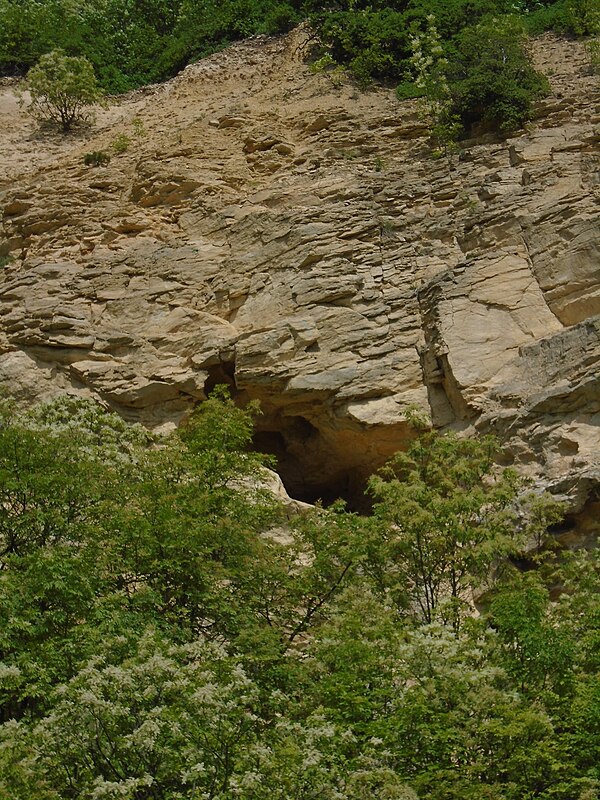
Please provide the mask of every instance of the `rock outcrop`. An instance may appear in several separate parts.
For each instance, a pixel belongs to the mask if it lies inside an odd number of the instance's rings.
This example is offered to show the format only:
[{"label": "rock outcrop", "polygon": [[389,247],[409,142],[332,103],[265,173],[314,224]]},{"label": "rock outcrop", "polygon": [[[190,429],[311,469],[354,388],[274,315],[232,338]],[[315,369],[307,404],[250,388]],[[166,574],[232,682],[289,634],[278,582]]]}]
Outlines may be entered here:
[{"label": "rock outcrop", "polygon": [[[169,83],[126,99],[115,118],[85,142],[74,140],[48,163],[30,168],[2,186],[3,237],[0,252],[11,256],[0,280],[0,380],[25,401],[67,390],[97,395],[127,417],[154,426],[176,423],[218,383],[228,383],[241,402],[258,397],[262,405],[256,444],[277,455],[287,489],[300,499],[358,495],[366,476],[414,435],[406,413],[413,406],[427,411],[436,426],[497,432],[507,460],[571,501],[574,520],[588,520],[600,487],[600,180],[598,90],[580,43],[545,37],[535,44],[535,60],[549,74],[553,94],[539,104],[535,121],[508,141],[472,140],[453,158],[433,159],[416,101],[400,103],[384,88],[362,93],[337,75],[312,74],[302,59],[305,34],[299,30],[284,39],[248,41],[190,67]],[[109,150],[118,133],[130,137],[130,148],[102,168],[83,166],[85,150]],[[13,141],[21,162],[28,141]]]}]

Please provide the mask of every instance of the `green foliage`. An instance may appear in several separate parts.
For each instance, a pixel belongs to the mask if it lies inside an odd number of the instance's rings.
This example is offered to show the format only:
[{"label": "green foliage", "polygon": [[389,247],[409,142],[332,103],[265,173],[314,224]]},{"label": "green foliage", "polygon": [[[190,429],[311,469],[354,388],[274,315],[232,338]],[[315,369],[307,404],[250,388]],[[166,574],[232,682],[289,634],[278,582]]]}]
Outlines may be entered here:
[{"label": "green foliage", "polygon": [[95,167],[100,166],[106,166],[110,161],[110,156],[103,151],[92,151],[84,154],[84,164],[87,166],[91,166]]},{"label": "green foliage", "polygon": [[19,421],[26,429],[50,435],[67,436],[90,456],[95,459],[110,463],[134,460],[138,454],[155,441],[155,437],[139,424],[128,424],[119,416],[110,412],[94,401],[84,398],[67,395],[63,395],[50,402],[34,407],[19,417]]},{"label": "green foliage", "polygon": [[[31,730],[24,726],[8,726],[8,737],[23,736],[21,769],[32,769],[34,781],[40,785],[47,781],[60,797],[74,794],[104,798],[139,796],[151,787],[154,796],[184,797],[184,792],[209,793],[217,784],[225,797],[234,771],[241,759],[250,761],[260,722],[255,712],[259,701],[258,690],[219,646],[199,640],[187,645],[174,645],[150,631],[137,640],[135,652],[122,661],[114,662],[111,653],[99,654],[65,685],[59,688],[53,700],[51,714],[42,718]],[[37,754],[33,765],[26,760],[29,752]]]},{"label": "green foliage", "polygon": [[462,127],[453,107],[453,100],[448,78],[448,60],[444,55],[442,43],[435,24],[435,16],[429,15],[427,19],[427,27],[424,33],[411,38],[411,66],[415,79],[414,83],[422,98],[422,107],[424,116],[429,123],[433,143],[440,148],[444,156],[454,146]]},{"label": "green foliage", "polygon": [[536,575],[518,581],[516,587],[507,587],[496,596],[491,605],[490,618],[503,643],[502,654],[506,668],[515,678],[522,692],[535,695],[551,687],[557,691],[564,691],[570,684],[573,666],[574,644],[561,630],[554,627],[548,618],[549,602],[548,593]]},{"label": "green foliage", "polygon": [[278,3],[267,12],[264,22],[264,32],[271,35],[288,32],[297,24],[301,21],[298,11],[288,3]]},{"label": "green foliage", "polygon": [[458,629],[463,615],[468,608],[468,593],[472,587],[486,581],[493,562],[517,550],[518,536],[512,509],[520,485],[516,475],[508,470],[496,476],[492,473],[494,444],[492,439],[461,440],[451,435],[424,434],[412,444],[407,453],[398,453],[388,466],[371,479],[369,488],[376,501],[374,519],[378,529],[383,527],[384,535],[377,554],[379,579],[399,605],[409,605],[426,624],[443,617]]},{"label": "green foliage", "polygon": [[424,90],[417,86],[415,82],[408,80],[406,80],[399,83],[396,88],[396,94],[399,100],[403,100],[421,98],[424,96]]},{"label": "green foliage", "polygon": [[518,18],[506,16],[502,18],[488,18],[473,27],[465,28],[457,39],[457,56],[449,68],[453,109],[467,129],[477,123],[492,130],[508,133],[520,127],[531,116],[532,101],[545,95],[549,88],[547,80],[536,72],[530,64],[525,51],[525,33],[522,24]]},{"label": "green foliage", "polygon": [[119,155],[127,151],[131,144],[131,138],[127,135],[123,133],[119,133],[115,138],[111,144],[111,147],[115,154]]},{"label": "green foliage", "polygon": [[330,53],[325,53],[325,54],[314,60],[310,63],[310,71],[314,74],[318,74],[327,70],[336,68],[338,66]]},{"label": "green foliage", "polygon": [[390,7],[358,14],[354,10],[333,12],[323,18],[318,30],[322,40],[337,63],[347,66],[358,82],[363,85],[367,85],[375,79],[391,79],[397,81],[403,77],[404,62],[410,54],[409,35],[401,13]]},{"label": "green foliage", "polygon": [[[238,409],[222,386],[173,435],[157,440],[90,401],[68,396],[19,414],[5,401],[0,412],[0,800],[59,800],[77,797],[182,800],[264,800],[371,800],[480,800],[568,800],[597,797],[600,744],[600,561],[597,553],[555,554],[536,571],[523,575],[504,561],[522,539],[543,549],[545,527],[559,515],[556,505],[541,497],[518,502],[523,486],[513,473],[494,468],[494,442],[424,433],[370,482],[376,505],[371,518],[348,513],[340,503],[289,519],[265,490],[264,459],[250,450],[255,408]],[[475,618],[470,594],[485,587],[485,606]],[[546,584],[564,587],[559,601],[552,600]]]},{"label": "green foliage", "polygon": [[599,0],[374,0],[333,0],[318,2],[311,0],[129,0],[88,0],[80,4],[67,0],[0,0],[0,74],[23,73],[48,52],[60,49],[70,56],[84,56],[93,66],[100,85],[114,94],[170,77],[187,64],[241,38],[261,33],[274,34],[284,32],[308,17],[320,39],[322,53],[342,69],[347,69],[361,87],[367,87],[375,81],[398,85],[399,98],[432,97],[416,86],[410,39],[426,37],[432,17],[448,63],[445,77],[450,93],[449,101],[432,121],[432,136],[443,155],[460,132],[460,127],[481,126],[505,133],[519,126],[530,114],[532,102],[544,91],[544,84],[529,65],[522,35],[513,19],[534,35],[550,29],[571,35],[597,35],[600,22]]},{"label": "green foliage", "polygon": [[586,49],[590,62],[591,71],[595,74],[600,74],[600,39],[595,39],[586,43]]},{"label": "green foliage", "polygon": [[[359,83],[365,86],[374,80],[393,81],[398,84],[397,93],[400,99],[422,97],[425,116],[429,121],[434,144],[445,154],[465,128],[468,132],[474,125],[506,133],[519,127],[530,115],[532,102],[547,91],[547,83],[530,65],[525,45],[524,22],[532,10],[527,3],[516,8],[514,3],[497,0],[455,0],[451,2],[436,0],[413,2],[380,3],[359,9],[354,3],[342,10],[337,6],[326,14],[316,9],[314,18],[322,39],[335,61],[348,67]],[[521,16],[510,16],[517,10]]]},{"label": "green foliage", "polygon": [[[521,797],[536,787],[551,785],[555,758],[552,747],[553,728],[549,716],[540,705],[532,707],[529,700],[512,692],[507,674],[485,656],[496,644],[492,633],[482,634],[476,630],[457,636],[450,628],[435,624],[412,630],[399,627],[392,608],[369,593],[347,593],[341,598],[331,622],[317,632],[312,657],[316,695],[329,719],[348,728],[367,751],[387,755],[387,766],[416,789],[419,797],[438,798]],[[522,771],[526,762],[528,773]]]},{"label": "green foliage", "polygon": [[132,121],[132,125],[135,135],[139,138],[146,136],[146,132],[142,121],[139,117],[135,117]]},{"label": "green foliage", "polygon": [[457,30],[451,18],[440,13],[442,24],[453,32],[452,40],[443,42],[439,32],[437,18],[431,13],[426,19],[423,30],[416,32],[411,39],[410,73],[414,82],[414,91],[406,81],[399,86],[397,92],[400,99],[415,96],[421,96],[424,115],[429,122],[432,139],[442,154],[446,154],[465,130],[494,130],[507,134],[519,127],[530,117],[533,101],[547,92],[549,88],[546,80],[533,69],[527,56],[525,29],[521,18],[505,14],[501,16],[482,16],[476,24],[470,22]]},{"label": "green foliage", "polygon": [[60,126],[63,132],[68,132],[76,122],[90,120],[89,107],[101,103],[102,93],[98,86],[92,65],[83,57],[69,57],[57,49],[42,56],[37,65],[31,68],[27,74],[26,86],[31,96],[30,112],[42,121],[50,121]]},{"label": "green foliage", "polygon": [[566,0],[565,8],[568,31],[578,36],[587,35],[597,35],[600,31],[600,4],[599,0]]}]

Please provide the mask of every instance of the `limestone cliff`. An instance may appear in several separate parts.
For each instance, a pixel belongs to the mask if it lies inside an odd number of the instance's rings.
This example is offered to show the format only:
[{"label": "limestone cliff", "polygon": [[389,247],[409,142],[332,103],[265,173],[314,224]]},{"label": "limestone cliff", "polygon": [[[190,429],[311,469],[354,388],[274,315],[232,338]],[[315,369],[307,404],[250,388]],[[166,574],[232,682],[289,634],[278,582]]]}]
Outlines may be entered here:
[{"label": "limestone cliff", "polygon": [[[67,390],[96,395],[129,418],[154,426],[175,423],[218,382],[229,382],[240,401],[259,397],[263,410],[256,443],[279,456],[281,473],[291,493],[303,499],[356,492],[364,478],[412,435],[405,412],[412,404],[427,410],[436,426],[496,431],[504,445],[505,458],[572,501],[572,511],[593,534],[600,487],[600,181],[598,89],[581,44],[545,37],[535,44],[535,60],[552,82],[552,95],[538,105],[535,122],[509,141],[472,141],[452,160],[432,158],[415,100],[399,104],[390,90],[360,92],[338,75],[312,74],[303,61],[304,32],[281,39],[248,41],[190,67],[172,81],[125,98],[103,113],[88,140],[37,141],[29,122],[15,110],[0,149],[7,176],[0,184],[4,231],[0,251],[11,255],[0,281],[0,380],[25,401]],[[132,143],[105,168],[83,165],[85,151],[106,150],[119,133]],[[11,86],[3,88],[3,103],[13,103]]]}]

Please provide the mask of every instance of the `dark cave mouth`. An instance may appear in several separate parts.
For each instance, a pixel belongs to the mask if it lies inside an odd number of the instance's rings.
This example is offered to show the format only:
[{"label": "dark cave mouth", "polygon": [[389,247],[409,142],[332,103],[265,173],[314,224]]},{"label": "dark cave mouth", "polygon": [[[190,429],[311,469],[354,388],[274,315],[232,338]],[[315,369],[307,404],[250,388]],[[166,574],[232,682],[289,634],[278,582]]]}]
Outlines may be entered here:
[{"label": "dark cave mouth", "polygon": [[327,436],[303,414],[287,414],[279,407],[257,393],[240,390],[236,382],[236,365],[234,361],[222,359],[219,363],[208,366],[204,392],[208,397],[219,384],[227,386],[234,401],[242,407],[253,399],[262,400],[263,413],[255,420],[256,426],[252,442],[253,450],[274,457],[275,468],[290,498],[314,505],[318,502],[327,507],[341,498],[349,511],[368,513],[372,507],[371,498],[365,493],[368,477],[381,465],[369,463],[365,455],[365,440],[355,430],[350,436],[348,431],[327,428]]},{"label": "dark cave mouth", "polygon": [[204,393],[208,398],[215,388],[220,385],[224,385],[228,387],[231,393],[232,397],[236,397],[237,391],[235,376],[235,362],[231,361],[223,361],[208,368],[208,375],[204,384]]},{"label": "dark cave mouth", "polygon": [[369,472],[359,465],[345,466],[341,455],[332,451],[316,427],[302,416],[286,418],[285,423],[275,428],[263,424],[254,434],[252,447],[259,452],[273,456],[276,462],[276,469],[288,494],[294,499],[315,505],[318,501],[325,507],[340,499],[344,501],[349,511],[367,512],[372,505],[365,491]]}]

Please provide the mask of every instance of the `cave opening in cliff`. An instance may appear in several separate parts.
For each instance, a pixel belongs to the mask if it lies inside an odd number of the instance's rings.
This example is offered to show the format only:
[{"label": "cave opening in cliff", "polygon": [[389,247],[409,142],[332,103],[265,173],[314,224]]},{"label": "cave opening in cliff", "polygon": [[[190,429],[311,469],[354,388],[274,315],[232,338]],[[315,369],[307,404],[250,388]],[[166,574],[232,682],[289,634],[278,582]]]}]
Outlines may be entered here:
[{"label": "cave opening in cliff", "polygon": [[273,425],[274,420],[263,419],[254,434],[253,445],[257,451],[274,456],[276,463],[275,469],[280,476],[288,494],[295,499],[312,504],[319,502],[326,506],[339,499],[345,500],[349,510],[365,512],[370,508],[370,502],[365,495],[366,477],[362,472],[347,466],[340,457],[331,451],[331,446],[316,427],[302,415],[277,419],[277,426]]},{"label": "cave opening in cliff", "polygon": [[212,366],[207,369],[208,375],[204,384],[204,392],[207,397],[212,393],[216,386],[220,385],[224,385],[228,386],[233,396],[235,396],[236,389],[235,374],[235,362],[231,361],[224,361]]},{"label": "cave opening in cliff", "polygon": [[[320,501],[325,507],[339,499],[344,500],[351,511],[362,511],[370,509],[370,503],[365,494],[367,474],[353,466],[348,466],[330,438],[326,440],[315,425],[302,415],[285,415],[265,402],[261,413],[255,421],[256,427],[253,437],[252,446],[258,452],[273,456],[274,460],[273,467],[280,477],[289,496],[294,499],[313,504]],[[235,376],[235,361],[223,361],[208,368],[203,390],[208,397],[219,384],[227,386],[235,402],[243,407],[253,398],[237,387]]]}]

